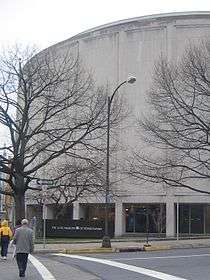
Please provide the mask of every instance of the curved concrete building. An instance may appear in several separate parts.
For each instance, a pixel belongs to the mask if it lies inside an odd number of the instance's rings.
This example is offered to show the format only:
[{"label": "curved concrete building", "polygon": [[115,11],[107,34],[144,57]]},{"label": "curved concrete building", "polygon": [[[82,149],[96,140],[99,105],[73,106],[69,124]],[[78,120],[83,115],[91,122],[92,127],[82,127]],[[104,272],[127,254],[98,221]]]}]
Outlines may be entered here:
[{"label": "curved concrete building", "polygon": [[[137,80],[134,85],[126,85],[120,88],[120,92],[126,99],[133,113],[133,117],[138,117],[146,108],[145,96],[147,90],[151,84],[154,64],[161,54],[166,56],[173,61],[177,59],[183,52],[187,44],[210,38],[210,12],[185,12],[181,13],[175,13],[146,16],[123,20],[93,28],[55,45],[49,48],[61,51],[66,48],[70,48],[78,53],[86,67],[94,72],[94,77],[99,85],[110,83],[111,93],[122,81],[126,80],[129,75],[135,76]],[[157,228],[157,223],[152,215],[149,218],[149,229],[150,233],[161,233],[167,236],[176,236],[176,218],[177,208],[179,211],[179,223],[180,233],[187,234],[203,234],[210,233],[210,197],[184,189],[172,190],[155,185],[150,187],[132,185],[132,181],[122,180],[117,188],[120,189],[120,196],[112,201],[112,206],[110,209],[110,219],[112,219],[115,226],[115,235],[120,236],[126,234],[144,234],[146,231],[146,220],[145,209],[150,209],[150,212],[158,213],[161,223],[161,230]],[[73,205],[73,215],[74,219],[99,219],[103,217],[103,212],[100,207],[102,204],[102,200],[90,200],[90,203],[79,201]],[[132,120],[128,120],[130,129],[129,134],[129,139],[127,139],[128,131],[118,136],[119,140],[126,139],[124,143],[128,149],[136,143],[136,139],[130,133],[134,133],[132,127]]]}]

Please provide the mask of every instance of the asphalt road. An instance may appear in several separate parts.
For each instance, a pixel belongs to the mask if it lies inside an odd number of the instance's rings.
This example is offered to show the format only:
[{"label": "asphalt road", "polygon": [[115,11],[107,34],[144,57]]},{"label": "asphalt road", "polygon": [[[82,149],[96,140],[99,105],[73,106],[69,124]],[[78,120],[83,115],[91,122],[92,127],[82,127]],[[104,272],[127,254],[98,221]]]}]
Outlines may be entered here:
[{"label": "asphalt road", "polygon": [[[69,255],[36,255],[31,258],[31,262],[29,262],[26,279],[29,280],[110,280],[152,280],[156,279],[169,280],[206,280],[210,279],[210,248],[200,248],[196,249],[183,249],[154,252],[146,252],[99,254],[85,256]],[[17,275],[17,269],[15,261],[9,256],[7,261],[0,260],[0,280],[14,280],[19,279]]]}]

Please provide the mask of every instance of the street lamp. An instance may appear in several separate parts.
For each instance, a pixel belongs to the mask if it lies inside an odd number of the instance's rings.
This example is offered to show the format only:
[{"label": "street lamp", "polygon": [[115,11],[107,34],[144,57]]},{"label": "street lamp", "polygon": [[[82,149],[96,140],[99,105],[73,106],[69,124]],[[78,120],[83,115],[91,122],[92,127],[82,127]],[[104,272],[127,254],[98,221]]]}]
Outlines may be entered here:
[{"label": "street lamp", "polygon": [[114,97],[119,88],[123,85],[127,83],[133,84],[136,80],[136,78],[132,76],[131,75],[128,79],[120,83],[115,89],[111,97],[109,96],[108,95],[107,106],[108,104],[107,111],[107,140],[106,159],[106,183],[105,202],[105,226],[104,235],[102,243],[102,247],[105,248],[111,248],[111,244],[108,227],[108,214],[109,194],[109,187],[110,183],[109,176],[109,169],[110,149],[109,145],[110,141],[110,117],[111,105]]}]

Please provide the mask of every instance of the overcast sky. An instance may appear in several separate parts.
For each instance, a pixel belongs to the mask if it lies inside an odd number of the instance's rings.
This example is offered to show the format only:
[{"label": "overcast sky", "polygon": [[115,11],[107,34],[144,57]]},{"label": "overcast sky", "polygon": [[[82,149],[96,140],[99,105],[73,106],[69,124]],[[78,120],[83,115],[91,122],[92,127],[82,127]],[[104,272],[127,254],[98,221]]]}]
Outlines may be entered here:
[{"label": "overcast sky", "polygon": [[[60,41],[67,39],[79,33],[91,28],[119,20],[136,17],[154,14],[175,12],[196,11],[210,11],[210,0],[132,0],[128,1],[122,0],[38,0],[0,0],[0,47],[6,47],[20,43],[24,45],[33,44],[37,45],[40,49],[45,48]],[[0,125],[0,141],[5,141],[5,133]]]},{"label": "overcast sky", "polygon": [[11,44],[20,43],[26,44],[30,43],[38,45],[41,49],[47,47],[53,44],[71,37],[90,28],[115,21],[129,18],[153,14],[160,13],[178,12],[185,11],[210,11],[210,0],[132,0],[128,1],[122,0],[38,0],[0,0],[0,46],[6,47]]}]

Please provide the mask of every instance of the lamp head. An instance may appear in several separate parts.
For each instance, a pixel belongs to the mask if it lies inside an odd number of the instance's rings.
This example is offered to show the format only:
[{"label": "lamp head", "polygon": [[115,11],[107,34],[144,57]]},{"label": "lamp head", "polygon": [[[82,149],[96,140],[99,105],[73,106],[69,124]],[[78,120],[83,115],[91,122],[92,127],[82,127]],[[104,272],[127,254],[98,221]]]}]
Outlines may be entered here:
[{"label": "lamp head", "polygon": [[128,83],[132,84],[136,82],[136,77],[132,76],[130,76],[129,78],[128,76],[127,83]]}]

